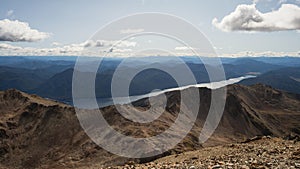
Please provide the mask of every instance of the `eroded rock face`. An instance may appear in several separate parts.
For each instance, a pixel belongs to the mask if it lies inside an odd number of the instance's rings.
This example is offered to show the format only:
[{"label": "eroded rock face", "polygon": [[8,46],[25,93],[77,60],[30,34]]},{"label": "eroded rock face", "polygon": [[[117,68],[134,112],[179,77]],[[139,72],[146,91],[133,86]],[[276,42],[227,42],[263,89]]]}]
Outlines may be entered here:
[{"label": "eroded rock face", "polygon": [[[212,137],[203,145],[199,144],[198,137],[202,127],[205,121],[210,104],[210,98],[211,90],[204,88],[199,89],[201,100],[199,113],[194,127],[184,140],[171,150],[160,156],[144,159],[127,159],[113,155],[104,150],[91,141],[86,135],[82,129],[77,119],[74,108],[60,103],[24,93],[16,90],[11,90],[0,92],[0,167],[19,168],[61,168],[66,166],[74,168],[83,166],[94,165],[98,167],[107,166],[122,165],[129,161],[133,161],[134,163],[151,161],[167,155],[178,154],[183,152],[201,149],[204,147],[209,146],[242,141],[257,135],[270,135],[282,137],[290,133],[297,136],[300,126],[300,103],[299,96],[287,94],[273,89],[267,86],[259,85],[248,87],[237,85],[230,85],[228,89],[227,101],[222,119],[217,129]],[[120,115],[114,106],[109,106],[101,109],[104,117],[118,132],[135,137],[147,137],[157,135],[170,127],[177,117],[180,106],[180,93],[177,91],[167,93],[168,102],[165,111],[159,118],[151,123],[141,124],[132,122]],[[146,110],[150,107],[147,98],[134,103],[137,109]],[[120,107],[130,112],[136,110],[132,109],[125,105]]]}]

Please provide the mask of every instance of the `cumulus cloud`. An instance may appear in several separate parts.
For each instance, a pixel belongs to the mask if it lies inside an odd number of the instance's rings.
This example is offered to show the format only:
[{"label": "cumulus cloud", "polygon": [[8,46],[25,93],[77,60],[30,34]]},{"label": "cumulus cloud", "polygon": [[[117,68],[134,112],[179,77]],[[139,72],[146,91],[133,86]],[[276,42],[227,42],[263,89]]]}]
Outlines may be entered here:
[{"label": "cumulus cloud", "polygon": [[23,47],[14,46],[9,44],[1,43],[0,46],[0,50],[21,50],[22,48]]},{"label": "cumulus cloud", "polygon": [[92,47],[103,47],[104,45],[104,41],[96,40],[98,41],[89,40],[87,41],[82,44],[85,48]]},{"label": "cumulus cloud", "polygon": [[297,5],[289,4],[284,4],[276,11],[266,13],[262,13],[256,9],[256,4],[248,5],[243,4],[236,7],[234,12],[226,16],[219,22],[217,18],[213,18],[212,24],[217,28],[221,30],[226,32],[237,31],[256,31],[269,32],[274,31],[295,30],[300,30],[300,9]]},{"label": "cumulus cloud", "polygon": [[118,42],[114,45],[121,48],[124,47],[135,47],[137,43],[138,42],[126,41],[122,41]]},{"label": "cumulus cloud", "polygon": [[14,21],[7,19],[3,19],[5,20],[0,20],[0,41],[21,42],[19,41],[34,42],[39,41],[45,39],[49,37],[50,35],[49,33],[41,32],[35,29],[32,29],[27,22],[21,22],[17,20],[14,20]]},{"label": "cumulus cloud", "polygon": [[82,45],[87,48],[90,47],[111,47],[113,46],[122,48],[125,47],[135,47],[137,43],[132,41],[117,41],[101,40],[89,40],[85,42]]}]

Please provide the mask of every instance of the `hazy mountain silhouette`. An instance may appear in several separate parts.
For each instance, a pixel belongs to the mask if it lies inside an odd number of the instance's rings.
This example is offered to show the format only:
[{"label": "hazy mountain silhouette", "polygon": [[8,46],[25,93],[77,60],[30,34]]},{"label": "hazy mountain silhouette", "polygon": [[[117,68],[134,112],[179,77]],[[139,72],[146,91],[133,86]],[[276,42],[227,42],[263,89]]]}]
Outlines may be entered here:
[{"label": "hazy mountain silhouette", "polygon": [[[1,60],[0,65],[9,65],[7,66],[0,66],[0,90],[15,88],[22,91],[70,103],[72,99],[72,83],[73,67],[77,57],[0,57]],[[134,72],[139,69],[152,64],[160,68],[167,68],[174,71],[178,76],[185,77],[185,72],[181,71],[183,66],[188,66],[195,76],[197,83],[201,83],[210,82],[205,67],[199,59],[194,57],[182,57],[186,64],[179,63],[172,57],[168,57],[163,59],[156,57],[150,62],[148,58],[133,59],[121,67],[123,73]],[[266,58],[263,57],[259,58],[223,58],[223,65],[227,79],[243,76],[247,74],[261,74],[283,68],[286,64],[290,65],[293,60],[296,65],[300,59],[286,58],[286,61],[282,60],[282,65],[278,65],[278,61],[274,62],[266,63]],[[129,95],[137,95],[146,94],[156,89],[165,89],[179,86],[170,75],[163,71],[156,69],[149,69],[138,73],[131,82]],[[112,77],[117,67],[122,63],[122,59],[111,59],[105,58],[101,63],[96,80],[96,94],[98,98],[111,98],[111,85]],[[265,83],[273,86],[277,88],[292,92],[297,92],[298,82],[292,79],[287,79],[291,81],[287,87],[281,87],[285,84],[279,85],[275,85],[272,83]],[[261,80],[250,82],[242,82],[246,84],[254,84],[258,82],[271,81],[276,81],[276,76],[268,76],[268,78],[261,78]],[[96,64],[95,58],[87,58],[85,62],[86,66],[85,74],[90,72],[89,68],[91,64]],[[118,79],[127,80],[126,76],[118,76]]]},{"label": "hazy mountain silhouette", "polygon": [[32,70],[21,68],[15,68],[3,66],[0,66],[0,90],[3,90],[11,88],[15,88],[24,91],[29,91],[35,88],[40,85],[43,81],[47,80],[52,74],[48,72],[41,70],[42,69],[36,70]]},{"label": "hazy mountain silhouette", "polygon": [[244,80],[240,82],[241,84],[250,85],[258,83],[261,83],[272,86],[272,87],[283,90],[288,92],[300,94],[300,67],[290,67],[288,68],[283,68],[278,70],[274,70],[263,74],[255,78],[249,79]]}]

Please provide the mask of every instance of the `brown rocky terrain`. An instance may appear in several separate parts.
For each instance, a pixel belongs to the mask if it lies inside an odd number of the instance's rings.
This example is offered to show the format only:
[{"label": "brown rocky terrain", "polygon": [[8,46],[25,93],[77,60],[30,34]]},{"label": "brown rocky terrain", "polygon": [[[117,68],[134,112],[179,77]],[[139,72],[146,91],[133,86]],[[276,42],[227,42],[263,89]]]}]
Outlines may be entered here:
[{"label": "brown rocky terrain", "polygon": [[[173,168],[200,169],[204,168],[213,169],[235,169],[233,168],[246,169],[255,168],[261,169],[276,168],[280,169],[287,168],[300,168],[300,141],[290,140],[284,140],[281,138],[273,138],[265,136],[260,138],[255,137],[255,139],[246,143],[240,143],[224,145],[223,146],[207,147],[200,150],[193,151],[187,152],[177,155],[173,155],[161,158],[149,163],[141,164],[127,164],[122,166],[112,167],[113,168],[133,168],[137,169],[152,168],[162,168],[166,169]],[[96,168],[98,166],[93,166]]]},{"label": "brown rocky terrain", "polygon": [[[159,157],[143,159],[129,159],[112,155],[95,144],[86,136],[77,119],[74,108],[54,101],[41,98],[37,96],[31,95],[15,90],[8,90],[0,93],[0,167],[5,168],[79,168],[83,167],[87,168],[95,166],[98,168],[108,166],[124,165],[130,161],[134,161],[134,163],[147,162],[154,160]],[[256,85],[248,87],[240,85],[230,85],[228,88],[227,101],[222,119],[217,129],[213,135],[205,144],[201,145],[197,139],[206,118],[210,103],[210,96],[211,90],[204,88],[199,88],[201,99],[201,105],[197,119],[193,128],[186,138],[173,149],[161,156],[173,155],[189,158],[184,152],[189,152],[198,154],[199,158],[210,160],[212,156],[218,157],[227,154],[236,155],[237,159],[243,155],[242,159],[249,162],[248,166],[252,166],[249,161],[252,156],[247,157],[252,153],[243,150],[242,146],[250,146],[255,143],[253,152],[261,149],[260,142],[272,145],[282,144],[294,146],[296,150],[288,151],[286,153],[297,153],[300,144],[278,139],[266,139],[245,144],[236,144],[232,147],[228,146],[215,147],[211,148],[210,146],[222,145],[241,142],[255,136],[269,135],[273,137],[284,137],[288,135],[300,135],[300,99],[299,95],[288,94],[263,85]],[[120,115],[114,106],[109,106],[101,109],[105,118],[115,129],[124,134],[136,137],[149,137],[160,133],[169,128],[176,118],[178,114],[180,99],[180,93],[177,91],[167,93],[168,102],[165,112],[156,120],[150,123],[141,124],[132,122]],[[143,110],[149,109],[149,104],[148,99],[143,99],[134,103],[136,109]],[[243,164],[248,165],[244,162],[230,161],[226,158],[217,160],[226,163],[232,163],[236,166]],[[129,112],[137,110],[132,109],[125,105],[120,105],[121,110]],[[207,155],[201,151],[212,152],[218,153],[218,149],[222,149],[218,155]],[[166,157],[166,161],[162,161],[162,165],[174,156]],[[266,146],[265,149],[270,152],[272,147]],[[208,163],[202,162],[206,164],[202,166],[196,166],[206,168]],[[160,100],[158,96],[156,100],[159,104]],[[273,164],[279,166],[278,162]]]}]

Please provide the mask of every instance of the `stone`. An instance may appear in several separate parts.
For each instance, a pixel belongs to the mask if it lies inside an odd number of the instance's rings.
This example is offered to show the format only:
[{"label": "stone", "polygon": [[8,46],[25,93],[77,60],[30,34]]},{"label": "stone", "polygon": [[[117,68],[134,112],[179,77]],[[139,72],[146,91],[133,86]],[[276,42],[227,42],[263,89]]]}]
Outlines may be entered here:
[{"label": "stone", "polygon": [[250,169],[248,166],[244,165],[243,166],[242,164],[241,169]]},{"label": "stone", "polygon": [[211,169],[219,169],[223,167],[220,165],[215,165],[211,167],[213,168]]}]

